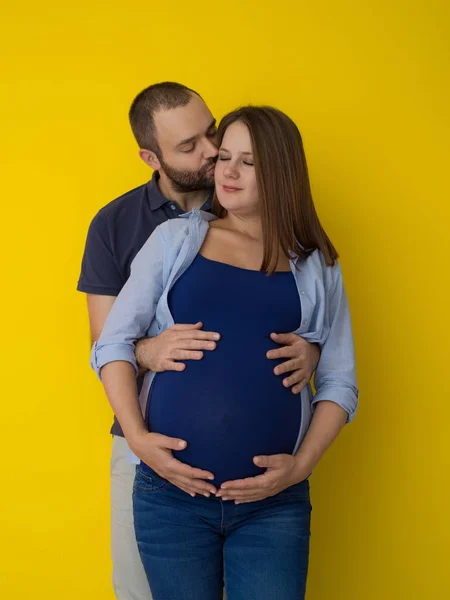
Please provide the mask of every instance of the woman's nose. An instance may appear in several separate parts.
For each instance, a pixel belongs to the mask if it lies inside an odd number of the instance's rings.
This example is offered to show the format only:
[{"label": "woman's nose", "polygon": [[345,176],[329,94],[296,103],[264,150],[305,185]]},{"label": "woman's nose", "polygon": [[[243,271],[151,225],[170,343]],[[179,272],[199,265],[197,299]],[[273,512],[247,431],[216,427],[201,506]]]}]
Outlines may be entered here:
[{"label": "woman's nose", "polygon": [[226,166],[224,170],[224,174],[226,177],[235,179],[239,177],[239,172],[234,165],[229,162]]}]

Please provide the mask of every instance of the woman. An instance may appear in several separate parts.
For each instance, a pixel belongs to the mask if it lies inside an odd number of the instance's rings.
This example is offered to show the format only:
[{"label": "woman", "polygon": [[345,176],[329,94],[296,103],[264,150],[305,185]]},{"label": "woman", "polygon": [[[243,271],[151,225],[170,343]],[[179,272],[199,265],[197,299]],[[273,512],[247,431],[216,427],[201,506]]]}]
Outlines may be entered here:
[{"label": "woman", "polygon": [[[286,115],[270,107],[244,107],[225,116],[218,129],[220,148],[215,174],[215,217],[195,210],[182,218],[165,222],[151,236],[133,263],[130,279],[115,302],[99,342],[93,347],[93,362],[127,438],[162,434],[186,440],[174,454],[184,462],[201,469],[199,477],[211,482],[210,494],[190,496],[142,462],[138,467],[134,487],[134,518],[139,549],[154,600],[213,600],[221,598],[224,581],[228,600],[297,600],[304,598],[308,563],[310,524],[309,475],[346,421],[351,420],[358,405],[351,324],[337,253],[318,221],[311,196],[305,157],[299,130]],[[181,372],[149,373],[139,409],[135,380],[137,369],[133,348],[137,338],[158,333],[177,322],[198,322],[222,335],[216,350]],[[272,331],[295,332],[321,347],[321,356],[315,377],[316,395],[308,388],[296,399],[276,378],[264,355],[274,346],[269,336]],[[276,461],[284,464],[275,481],[270,468]],[[263,496],[254,481],[267,482]],[[256,387],[249,373],[258,373]]]}]

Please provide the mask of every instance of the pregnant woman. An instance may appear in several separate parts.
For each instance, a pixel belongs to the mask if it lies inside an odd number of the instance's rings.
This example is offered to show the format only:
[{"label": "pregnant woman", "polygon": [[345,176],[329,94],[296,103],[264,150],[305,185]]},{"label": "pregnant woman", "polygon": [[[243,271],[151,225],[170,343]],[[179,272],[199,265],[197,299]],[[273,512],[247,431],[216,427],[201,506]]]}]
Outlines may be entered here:
[{"label": "pregnant woman", "polygon": [[[225,584],[228,600],[301,600],[305,593],[309,548],[310,522],[309,475],[345,423],[352,419],[358,404],[351,323],[336,251],[322,228],[313,205],[301,137],[295,124],[282,112],[269,107],[244,107],[225,116],[218,130],[220,149],[215,174],[215,217],[197,210],[159,226],[133,262],[130,278],[116,300],[101,337],[93,349],[92,361],[132,448],[138,446],[134,439],[161,434],[175,438],[174,456],[199,470],[197,475],[211,484],[208,493],[191,496],[143,461],[137,468],[134,490],[134,514],[137,542],[154,600],[219,600]],[[184,372],[148,373],[139,404],[136,387],[137,367],[133,348],[138,338],[159,333],[175,323],[200,322],[208,330],[221,332],[216,351],[189,365]],[[293,332],[320,346],[321,356],[315,376],[315,395],[309,385],[298,398],[280,384],[265,354],[275,346],[270,335],[273,331]],[[270,472],[274,460],[284,464],[283,478],[272,481]],[[251,487],[259,477],[266,481],[266,494],[261,498],[261,486]]]}]

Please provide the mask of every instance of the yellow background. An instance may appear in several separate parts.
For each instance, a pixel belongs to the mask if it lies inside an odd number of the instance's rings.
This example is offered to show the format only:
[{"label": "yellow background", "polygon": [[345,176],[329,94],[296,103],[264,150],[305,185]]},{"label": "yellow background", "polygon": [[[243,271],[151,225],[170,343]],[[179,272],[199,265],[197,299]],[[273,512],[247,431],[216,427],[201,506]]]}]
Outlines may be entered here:
[{"label": "yellow background", "polygon": [[111,600],[109,544],[109,499],[110,409],[88,364],[89,344],[85,298],[75,290],[87,226],[98,208],[149,178],[150,174],[139,158],[127,122],[127,106],[138,91],[153,82],[175,79],[199,90],[217,117],[241,103],[270,103],[286,111],[296,120],[304,136],[316,204],[325,226],[339,250],[351,303],[357,348],[361,402],[359,415],[328,453],[313,477],[313,537],[308,600],[449,599],[450,490],[448,326],[449,252],[449,12],[447,0],[344,0],[244,2],[117,2],[31,2],[3,3],[0,16],[2,185],[1,194],[2,367],[0,537],[0,595],[7,600]]}]

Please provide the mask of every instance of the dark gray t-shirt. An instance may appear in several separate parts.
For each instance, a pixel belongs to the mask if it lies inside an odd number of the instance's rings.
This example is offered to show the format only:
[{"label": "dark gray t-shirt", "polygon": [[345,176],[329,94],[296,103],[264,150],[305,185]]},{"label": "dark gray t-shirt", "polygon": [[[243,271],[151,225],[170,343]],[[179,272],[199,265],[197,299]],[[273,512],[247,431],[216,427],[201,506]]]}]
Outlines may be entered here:
[{"label": "dark gray t-shirt", "polygon": [[[88,232],[77,290],[86,293],[100,295],[117,296],[128,278],[132,261],[157,226],[169,219],[178,217],[183,212],[177,204],[166,199],[160,192],[157,182],[159,175],[155,172],[152,179],[147,183],[123,195],[102,208],[92,220]],[[124,437],[123,433],[117,420],[115,419],[110,433]],[[203,205],[202,210],[210,210],[212,197]],[[139,390],[142,385],[142,380],[138,379]]]}]

